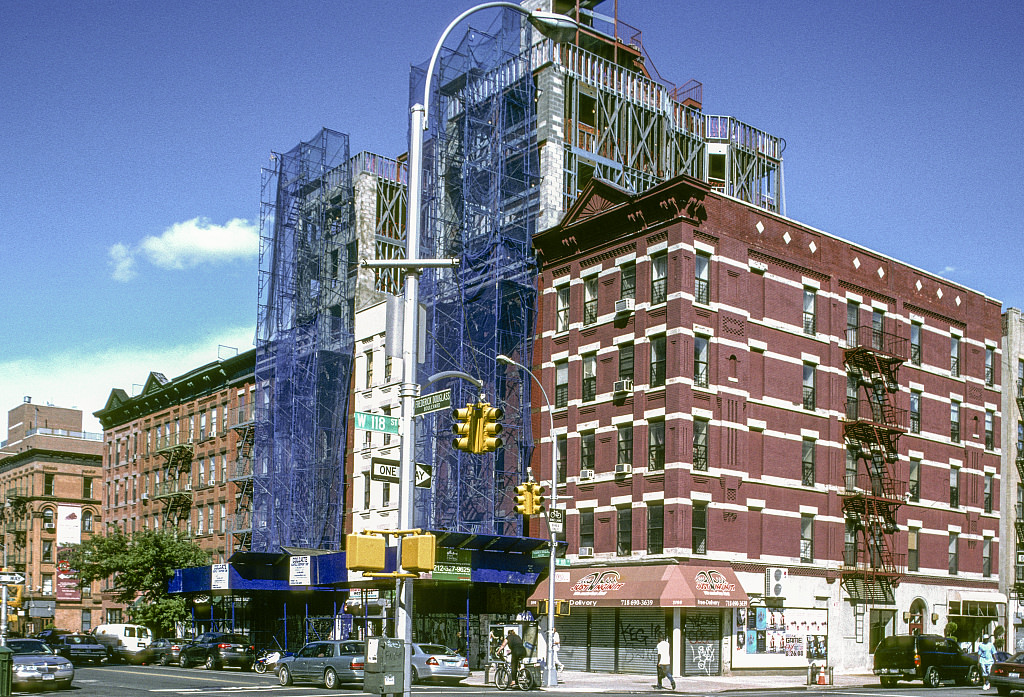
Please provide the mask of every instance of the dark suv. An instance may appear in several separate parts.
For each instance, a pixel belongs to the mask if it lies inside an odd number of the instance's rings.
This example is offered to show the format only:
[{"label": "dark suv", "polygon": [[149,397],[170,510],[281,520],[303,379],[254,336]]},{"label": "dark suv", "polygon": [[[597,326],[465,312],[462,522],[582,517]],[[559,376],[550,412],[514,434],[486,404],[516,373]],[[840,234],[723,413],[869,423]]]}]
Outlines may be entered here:
[{"label": "dark suv", "polygon": [[874,650],[874,674],[879,676],[882,686],[893,686],[899,680],[922,680],[925,686],[933,688],[946,681],[954,681],[959,685],[977,686],[982,678],[977,659],[964,652],[954,639],[935,635],[901,635],[885,637]]},{"label": "dark suv", "polygon": [[244,671],[251,669],[255,660],[254,646],[250,642],[248,638],[242,635],[219,632],[208,632],[199,636],[194,643],[182,647],[180,653],[180,664],[183,669],[197,665],[202,665],[211,670],[217,670],[226,666],[239,667]]}]

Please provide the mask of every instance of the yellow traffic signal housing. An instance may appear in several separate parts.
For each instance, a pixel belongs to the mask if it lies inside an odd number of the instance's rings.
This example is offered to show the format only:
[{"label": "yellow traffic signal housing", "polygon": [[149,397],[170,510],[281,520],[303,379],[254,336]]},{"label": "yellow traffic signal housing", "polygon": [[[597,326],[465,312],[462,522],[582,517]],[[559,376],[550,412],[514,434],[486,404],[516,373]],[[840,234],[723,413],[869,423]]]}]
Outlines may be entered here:
[{"label": "yellow traffic signal housing", "polygon": [[[570,616],[570,603],[566,600],[555,600],[554,604],[556,616]],[[538,602],[538,616],[546,616],[548,613],[548,600],[544,599],[540,599]]]},{"label": "yellow traffic signal housing", "polygon": [[403,537],[401,541],[402,548],[401,557],[403,570],[413,572],[422,572],[433,571],[435,564],[436,543],[434,535],[430,534],[421,535],[408,535]]},{"label": "yellow traffic signal housing", "polygon": [[453,447],[466,452],[474,452],[476,435],[478,428],[479,414],[474,404],[467,404],[465,408],[452,410],[452,416],[455,421],[452,430],[456,437],[453,441]]},{"label": "yellow traffic signal housing", "polygon": [[502,439],[497,437],[503,430],[503,425],[497,422],[503,417],[503,411],[499,408],[493,407],[488,403],[477,403],[480,422],[475,435],[476,448],[472,452],[481,453],[492,452],[503,445]]},{"label": "yellow traffic signal housing", "polygon": [[533,493],[529,483],[524,483],[516,486],[515,509],[515,513],[523,515],[528,515],[532,514],[533,508]]},{"label": "yellow traffic signal housing", "polygon": [[544,487],[540,483],[534,482],[528,482],[532,489],[533,496],[532,505],[532,513],[535,514],[539,513],[544,510],[544,506],[546,502],[545,491]]},{"label": "yellow traffic signal housing", "polygon": [[8,592],[8,607],[21,607],[23,602],[23,596],[24,586],[20,584],[11,584],[7,586]]},{"label": "yellow traffic signal housing", "polygon": [[381,536],[357,534],[347,534],[346,539],[346,568],[350,570],[376,572],[385,570],[385,538]]}]

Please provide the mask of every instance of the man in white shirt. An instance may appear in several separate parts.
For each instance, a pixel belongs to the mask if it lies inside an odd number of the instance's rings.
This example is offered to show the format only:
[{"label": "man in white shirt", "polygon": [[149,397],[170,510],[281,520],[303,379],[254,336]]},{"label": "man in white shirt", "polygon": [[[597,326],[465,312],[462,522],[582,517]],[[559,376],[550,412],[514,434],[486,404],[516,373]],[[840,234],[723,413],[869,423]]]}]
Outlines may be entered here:
[{"label": "man in white shirt", "polygon": [[656,689],[663,689],[663,680],[667,677],[670,682],[672,691],[676,689],[676,684],[674,678],[671,673],[671,652],[670,645],[664,633],[663,633],[657,647],[658,660],[657,671],[658,680],[657,684],[653,686]]}]

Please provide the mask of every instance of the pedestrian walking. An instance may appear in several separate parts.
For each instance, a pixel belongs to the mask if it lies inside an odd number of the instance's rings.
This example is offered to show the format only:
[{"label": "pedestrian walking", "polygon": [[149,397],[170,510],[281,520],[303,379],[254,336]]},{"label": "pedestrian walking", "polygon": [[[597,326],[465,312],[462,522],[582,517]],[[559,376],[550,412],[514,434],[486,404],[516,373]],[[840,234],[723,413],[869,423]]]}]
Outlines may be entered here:
[{"label": "pedestrian walking", "polygon": [[981,670],[983,678],[983,690],[990,690],[990,682],[989,677],[992,666],[995,660],[995,647],[991,640],[990,635],[985,634],[982,641],[977,650],[979,666]]},{"label": "pedestrian walking", "polygon": [[557,671],[561,671],[564,669],[564,665],[560,661],[559,657],[560,645],[560,636],[556,627],[553,631],[552,638],[554,662]]},{"label": "pedestrian walking", "polygon": [[670,682],[672,691],[676,689],[676,683],[671,671],[671,650],[670,645],[665,634],[662,633],[656,650],[658,655],[657,674],[657,684],[653,686],[656,689],[664,689],[663,681],[666,677]]}]

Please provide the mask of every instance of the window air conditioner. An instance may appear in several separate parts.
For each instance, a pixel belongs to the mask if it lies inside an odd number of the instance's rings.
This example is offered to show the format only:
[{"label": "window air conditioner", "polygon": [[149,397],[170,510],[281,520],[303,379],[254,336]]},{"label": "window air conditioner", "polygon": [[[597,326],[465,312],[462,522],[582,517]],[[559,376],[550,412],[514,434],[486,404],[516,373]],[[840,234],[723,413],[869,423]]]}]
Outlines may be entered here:
[{"label": "window air conditioner", "polygon": [[593,557],[593,547],[584,547],[580,546],[578,557]]},{"label": "window air conditioner", "polygon": [[581,469],[579,477],[580,481],[586,480],[590,480],[594,478],[595,474],[594,469]]},{"label": "window air conditioner", "polygon": [[141,501],[145,501],[149,500],[150,496],[151,495],[147,492],[143,492],[141,495]]},{"label": "window air conditioner", "polygon": [[44,522],[44,529],[47,530],[54,530],[55,528],[55,523],[50,522],[46,522],[45,524]]},{"label": "window air conditioner", "polygon": [[632,465],[628,463],[621,463],[615,465],[615,474],[618,475],[630,474],[632,471]]},{"label": "window air conditioner", "polygon": [[766,580],[765,595],[766,598],[784,598],[787,596],[788,584],[788,569],[780,567],[770,567],[766,569],[765,582]]},{"label": "window air conditioner", "polygon": [[635,301],[633,298],[623,298],[615,302],[615,313],[618,314],[631,313],[634,311]]},{"label": "window air conditioner", "polygon": [[617,394],[632,392],[633,390],[633,380],[628,378],[615,381],[613,385],[613,392]]},{"label": "window air conditioner", "polygon": [[209,486],[214,486],[218,483],[215,477],[211,477],[208,481]]}]

